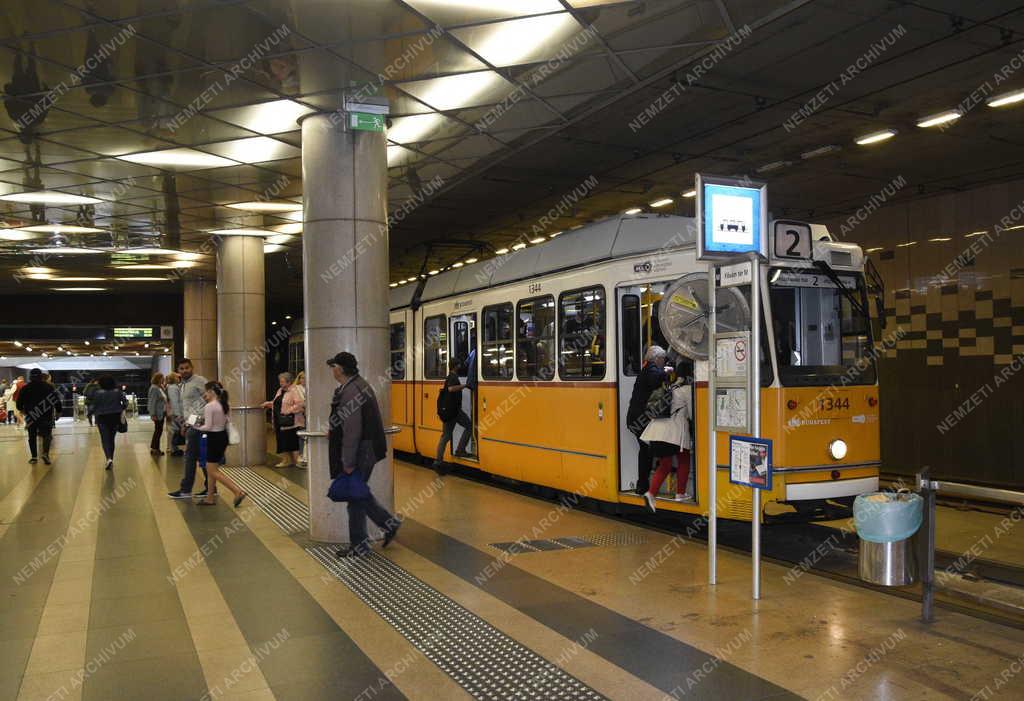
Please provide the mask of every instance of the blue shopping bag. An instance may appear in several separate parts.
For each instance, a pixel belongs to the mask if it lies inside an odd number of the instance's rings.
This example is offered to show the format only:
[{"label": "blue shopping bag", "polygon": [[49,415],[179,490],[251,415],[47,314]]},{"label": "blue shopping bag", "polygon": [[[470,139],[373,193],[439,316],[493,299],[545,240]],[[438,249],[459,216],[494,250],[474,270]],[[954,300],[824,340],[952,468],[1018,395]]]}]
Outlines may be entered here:
[{"label": "blue shopping bag", "polygon": [[347,475],[344,471],[332,481],[327,494],[328,498],[335,502],[359,501],[367,498],[371,495],[369,488],[360,470],[357,469]]}]

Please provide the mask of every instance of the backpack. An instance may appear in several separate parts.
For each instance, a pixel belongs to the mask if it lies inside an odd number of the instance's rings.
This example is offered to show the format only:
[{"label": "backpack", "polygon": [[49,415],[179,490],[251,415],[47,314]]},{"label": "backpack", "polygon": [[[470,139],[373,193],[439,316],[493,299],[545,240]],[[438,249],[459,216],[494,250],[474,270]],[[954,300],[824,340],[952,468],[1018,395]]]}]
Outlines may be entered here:
[{"label": "backpack", "polygon": [[661,385],[652,391],[648,399],[645,409],[646,415],[652,419],[665,418],[670,418],[672,414],[671,410],[672,398],[672,388],[665,385]]},{"label": "backpack", "polygon": [[447,422],[455,419],[457,415],[457,409],[453,412],[454,407],[452,402],[448,399],[448,384],[446,383],[438,393],[437,404],[437,414],[439,419],[443,422]]}]

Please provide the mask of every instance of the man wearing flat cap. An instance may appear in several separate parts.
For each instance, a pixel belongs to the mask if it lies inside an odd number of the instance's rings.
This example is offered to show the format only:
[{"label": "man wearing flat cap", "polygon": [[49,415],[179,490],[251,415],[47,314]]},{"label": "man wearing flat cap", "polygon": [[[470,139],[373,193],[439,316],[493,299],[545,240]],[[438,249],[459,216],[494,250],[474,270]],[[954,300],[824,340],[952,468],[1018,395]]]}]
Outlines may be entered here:
[{"label": "man wearing flat cap", "polygon": [[[350,352],[341,352],[327,361],[339,386],[333,393],[329,423],[329,467],[332,480],[343,472],[350,474],[358,469],[368,484],[374,465],[387,456],[387,443],[379,405],[373,389],[359,373],[357,359]],[[370,545],[366,527],[366,517],[370,518],[384,533],[383,545],[387,546],[395,536],[401,522],[379,504],[371,493],[368,498],[348,502],[350,544],[348,548],[337,551],[338,557],[353,557],[369,553]]]}]

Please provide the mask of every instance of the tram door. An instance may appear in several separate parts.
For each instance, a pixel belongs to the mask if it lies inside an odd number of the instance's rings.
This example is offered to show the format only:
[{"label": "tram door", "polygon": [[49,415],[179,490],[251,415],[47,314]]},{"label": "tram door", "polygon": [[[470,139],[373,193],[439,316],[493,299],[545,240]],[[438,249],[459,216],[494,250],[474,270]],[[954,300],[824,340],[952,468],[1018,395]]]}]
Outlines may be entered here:
[{"label": "tram door", "polygon": [[649,284],[619,286],[616,291],[616,300],[619,324],[618,333],[618,366],[617,370],[618,398],[619,469],[620,491],[630,491],[635,488],[638,478],[638,440],[630,430],[626,420],[629,404],[637,377],[642,369],[644,354],[651,345],[658,345],[664,348],[668,347],[658,324],[657,306],[670,283],[653,283]]},{"label": "tram door", "polygon": [[[476,429],[477,425],[477,381],[478,377],[477,344],[477,314],[472,313],[449,317],[450,358],[457,368],[460,362],[468,364],[465,372],[460,373],[460,381],[469,388],[462,393],[462,410],[472,421],[471,436],[466,446],[466,452],[474,458],[478,456],[477,446],[478,442]],[[451,448],[453,455],[466,429],[456,424]]]}]

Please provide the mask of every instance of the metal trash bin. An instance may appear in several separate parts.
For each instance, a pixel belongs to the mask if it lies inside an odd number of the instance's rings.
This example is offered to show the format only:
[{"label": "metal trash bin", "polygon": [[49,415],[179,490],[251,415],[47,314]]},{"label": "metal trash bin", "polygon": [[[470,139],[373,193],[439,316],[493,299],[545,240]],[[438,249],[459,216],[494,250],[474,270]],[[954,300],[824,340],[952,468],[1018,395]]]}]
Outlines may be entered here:
[{"label": "metal trash bin", "polygon": [[914,583],[918,575],[917,549],[915,535],[922,523],[923,501],[919,495],[908,492],[889,493],[877,492],[858,496],[854,503],[854,522],[860,540],[859,557],[859,574],[862,580],[882,586],[906,586]]}]

